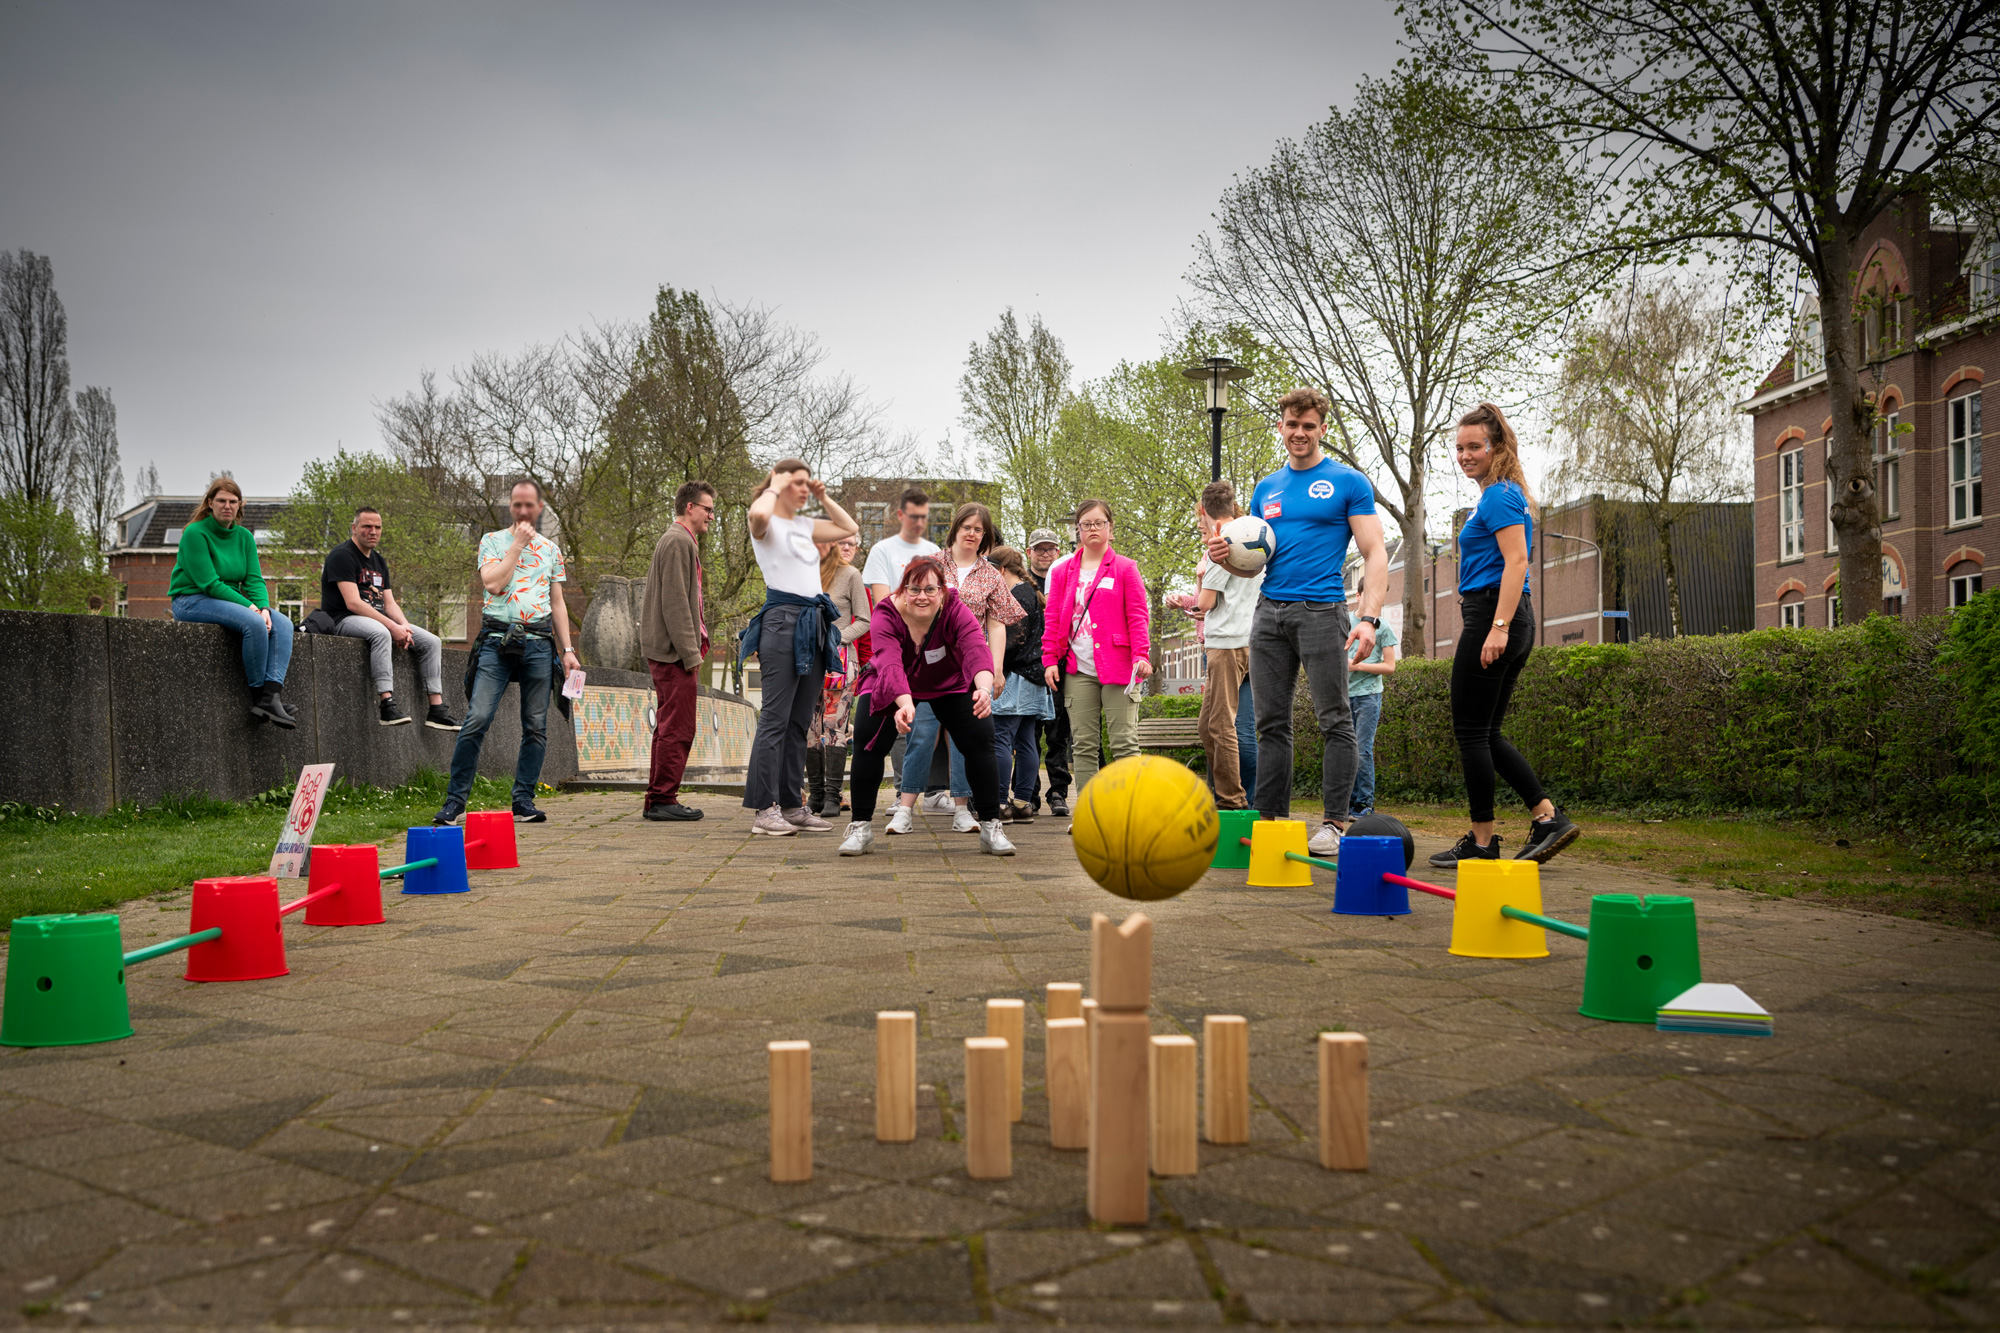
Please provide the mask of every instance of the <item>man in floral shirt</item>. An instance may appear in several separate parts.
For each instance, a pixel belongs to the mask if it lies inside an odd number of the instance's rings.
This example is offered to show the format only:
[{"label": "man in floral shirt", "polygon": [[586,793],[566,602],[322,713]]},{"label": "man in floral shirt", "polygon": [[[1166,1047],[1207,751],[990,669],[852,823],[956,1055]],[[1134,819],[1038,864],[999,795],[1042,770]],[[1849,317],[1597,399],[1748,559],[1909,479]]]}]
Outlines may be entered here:
[{"label": "man in floral shirt", "polygon": [[466,685],[470,707],[453,754],[446,799],[433,824],[455,824],[462,815],[476,774],[482,742],[509,684],[519,682],[522,737],[511,798],[516,822],[543,823],[547,817],[535,807],[533,797],[545,755],[547,714],[555,676],[580,665],[570,641],[570,628],[561,588],[567,572],[561,550],[538,530],[543,504],[539,486],[531,480],[514,485],[510,498],[511,528],[485,534],[479,546],[479,574],[484,591],[480,631],[472,649]]}]

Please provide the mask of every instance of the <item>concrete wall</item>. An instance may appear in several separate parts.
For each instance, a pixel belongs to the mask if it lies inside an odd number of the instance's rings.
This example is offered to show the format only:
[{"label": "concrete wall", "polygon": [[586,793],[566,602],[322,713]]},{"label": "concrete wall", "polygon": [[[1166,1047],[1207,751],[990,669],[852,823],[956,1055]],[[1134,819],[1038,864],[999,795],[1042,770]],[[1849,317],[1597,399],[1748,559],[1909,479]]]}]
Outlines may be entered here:
[{"label": "concrete wall", "polygon": [[[391,728],[380,727],[362,640],[297,634],[283,698],[300,723],[290,732],[251,720],[236,636],[218,626],[0,610],[0,640],[12,645],[18,689],[0,727],[0,800],[97,812],[123,802],[151,805],[170,795],[199,792],[231,801],[292,784],[304,763],[335,762],[337,779],[394,787],[420,769],[447,771],[457,734],[422,727],[424,704],[411,654],[397,652],[395,692],[416,723]],[[510,687],[482,748],[480,772],[510,778],[520,745],[519,688]],[[575,735],[552,699],[542,781],[558,783],[577,775]],[[444,697],[455,717],[465,713],[465,650],[444,649]]]}]

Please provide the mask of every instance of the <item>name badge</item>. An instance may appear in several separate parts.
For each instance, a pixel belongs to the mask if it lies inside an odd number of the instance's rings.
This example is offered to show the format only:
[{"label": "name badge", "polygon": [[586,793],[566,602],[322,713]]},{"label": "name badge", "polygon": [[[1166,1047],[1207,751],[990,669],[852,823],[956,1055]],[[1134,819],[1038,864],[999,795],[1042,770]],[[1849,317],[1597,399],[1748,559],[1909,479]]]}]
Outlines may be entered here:
[{"label": "name badge", "polygon": [[924,656],[927,663],[934,664],[942,660],[948,650],[944,647],[924,650]]},{"label": "name badge", "polygon": [[1101,589],[1111,589],[1115,587],[1114,577],[1104,577],[1097,586]]},{"label": "name badge", "polygon": [[1263,516],[1266,521],[1281,517],[1282,505],[1281,499],[1273,498],[1266,501],[1263,510]]}]

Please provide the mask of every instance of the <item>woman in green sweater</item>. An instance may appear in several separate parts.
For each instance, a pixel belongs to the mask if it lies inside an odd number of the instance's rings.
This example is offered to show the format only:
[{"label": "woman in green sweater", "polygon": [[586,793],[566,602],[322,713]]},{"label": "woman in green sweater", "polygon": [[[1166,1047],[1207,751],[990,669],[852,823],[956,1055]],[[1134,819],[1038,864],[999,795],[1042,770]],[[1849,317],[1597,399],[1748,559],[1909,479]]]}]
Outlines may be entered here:
[{"label": "woman in green sweater", "polygon": [[170,583],[171,611],[175,621],[218,624],[240,635],[243,665],[252,696],[251,715],[284,728],[296,727],[296,720],[279,698],[292,651],[292,624],[284,615],[271,613],[253,533],[238,523],[243,504],[240,488],[227,476],[212,481],[192,521],[183,530]]}]

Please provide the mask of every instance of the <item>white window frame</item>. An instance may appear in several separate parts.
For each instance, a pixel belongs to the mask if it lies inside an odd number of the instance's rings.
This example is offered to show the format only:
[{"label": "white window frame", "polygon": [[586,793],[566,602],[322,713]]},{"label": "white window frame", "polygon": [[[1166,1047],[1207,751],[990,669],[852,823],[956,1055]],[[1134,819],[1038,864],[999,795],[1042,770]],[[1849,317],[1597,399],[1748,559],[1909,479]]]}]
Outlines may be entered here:
[{"label": "white window frame", "polygon": [[1970,574],[1951,577],[1949,581],[1949,605],[1954,610],[1966,604],[1971,598],[1983,591],[1983,570]]},{"label": "white window frame", "polygon": [[1804,615],[1805,603],[1802,601],[1780,604],[1780,628],[1802,629],[1806,627]]},{"label": "white window frame", "polygon": [[1840,622],[1840,597],[1838,591],[1830,591],[1825,596],[1826,623],[1829,628],[1839,627]]},{"label": "white window frame", "polygon": [[1990,236],[1975,237],[1964,271],[1967,278],[1969,308],[1977,308],[2000,299],[2000,232]]},{"label": "white window frame", "polygon": [[1825,353],[1820,308],[1817,298],[1809,298],[1802,306],[1795,327],[1795,382],[1825,371]]},{"label": "white window frame", "polygon": [[1979,525],[1983,517],[1982,469],[1983,392],[1976,390],[1949,399],[1946,405],[1947,419],[1947,529]]},{"label": "white window frame", "polygon": [[1779,561],[1783,563],[1804,557],[1803,461],[1805,455],[1803,447],[1780,451],[1778,455],[1778,492],[1780,531],[1780,548]]},{"label": "white window frame", "polygon": [[891,535],[892,531],[889,520],[890,506],[885,502],[860,502],[855,506],[854,516],[868,544]]},{"label": "white window frame", "polygon": [[1903,451],[1899,444],[1900,404],[1897,409],[1886,414],[1877,427],[1875,452],[1878,516],[1885,520],[1901,518],[1900,464]]}]

